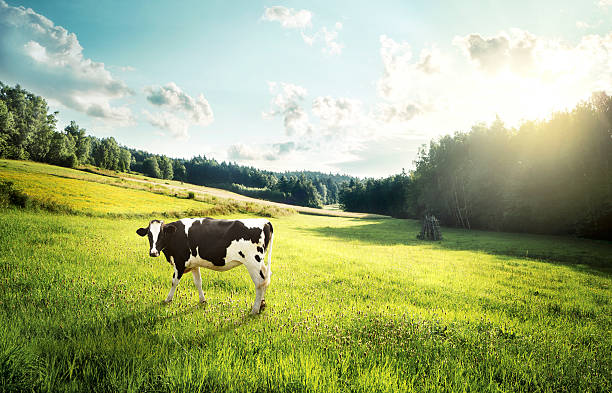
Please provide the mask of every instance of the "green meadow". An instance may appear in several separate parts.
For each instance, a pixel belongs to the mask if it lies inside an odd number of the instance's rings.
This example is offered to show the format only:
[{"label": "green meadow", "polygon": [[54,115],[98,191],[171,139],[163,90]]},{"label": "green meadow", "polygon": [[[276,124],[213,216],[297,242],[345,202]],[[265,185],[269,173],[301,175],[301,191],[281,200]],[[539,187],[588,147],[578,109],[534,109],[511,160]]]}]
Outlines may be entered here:
[{"label": "green meadow", "polygon": [[[25,208],[0,209],[0,391],[273,392],[607,392],[612,391],[612,243],[565,237],[473,231],[442,228],[444,240],[436,242],[417,241],[418,221],[382,218],[368,219],[306,215],[242,205],[230,210],[231,203],[220,200],[196,200],[127,186],[113,177],[37,164],[0,160],[0,179],[9,180],[30,198],[51,202]],[[153,218],[172,217],[199,211],[231,219],[259,214],[270,216],[275,228],[271,283],[266,296],[267,307],[260,315],[249,316],[255,290],[246,270],[240,267],[227,272],[201,271],[207,303],[201,306],[190,274],[184,276],[172,304],[162,303],[170,287],[172,269],[163,258],[148,258],[148,242],[134,232]]]}]

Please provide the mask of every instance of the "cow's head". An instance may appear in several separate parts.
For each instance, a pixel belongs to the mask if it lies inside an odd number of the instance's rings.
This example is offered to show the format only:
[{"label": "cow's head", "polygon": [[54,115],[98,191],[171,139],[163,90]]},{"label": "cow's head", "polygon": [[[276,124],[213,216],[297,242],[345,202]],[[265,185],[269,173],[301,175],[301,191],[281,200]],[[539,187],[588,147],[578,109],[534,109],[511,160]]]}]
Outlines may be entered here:
[{"label": "cow's head", "polygon": [[176,227],[171,224],[164,224],[163,221],[152,220],[146,228],[139,228],[136,232],[138,235],[143,236],[148,235],[150,247],[150,257],[158,257],[160,253],[167,245],[169,240],[176,230]]}]

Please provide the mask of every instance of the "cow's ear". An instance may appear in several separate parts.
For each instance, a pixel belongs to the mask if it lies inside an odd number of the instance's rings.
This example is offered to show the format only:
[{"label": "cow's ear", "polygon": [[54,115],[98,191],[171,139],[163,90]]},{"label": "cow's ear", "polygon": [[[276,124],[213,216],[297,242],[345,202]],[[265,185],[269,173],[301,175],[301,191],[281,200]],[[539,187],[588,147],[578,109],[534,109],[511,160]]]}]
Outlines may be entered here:
[{"label": "cow's ear", "polygon": [[175,233],[176,229],[176,228],[174,225],[170,224],[166,225],[165,225],[163,229],[164,233],[164,234],[171,235]]},{"label": "cow's ear", "polygon": [[136,233],[140,236],[146,236],[148,232],[148,229],[146,228],[141,228],[137,229]]}]

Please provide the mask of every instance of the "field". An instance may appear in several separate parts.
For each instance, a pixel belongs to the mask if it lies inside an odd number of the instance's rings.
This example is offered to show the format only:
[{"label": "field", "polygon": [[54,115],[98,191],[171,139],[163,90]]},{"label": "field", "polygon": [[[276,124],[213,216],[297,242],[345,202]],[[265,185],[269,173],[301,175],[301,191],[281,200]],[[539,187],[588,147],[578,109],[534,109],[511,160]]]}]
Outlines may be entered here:
[{"label": "field", "polygon": [[[30,163],[20,169],[15,162],[1,160],[0,178],[11,180],[32,198],[51,198],[56,205],[71,207],[63,211],[8,208],[0,211],[0,391],[152,391],[225,392],[262,391],[372,392],[376,391],[591,392],[612,391],[612,243],[572,238],[443,229],[444,241],[432,243],[415,240],[420,225],[412,220],[317,216],[268,211],[275,228],[271,286],[266,295],[267,308],[258,316],[248,316],[254,293],[252,282],[243,267],[223,273],[202,271],[203,287],[209,303],[201,306],[190,276],[185,276],[171,305],[161,304],[170,287],[172,269],[162,258],[148,258],[148,242],[136,235],[135,230],[160,214],[171,218],[182,211],[211,211],[220,200],[201,201],[125,186],[120,179]],[[244,207],[230,212],[232,218],[254,214]]]}]

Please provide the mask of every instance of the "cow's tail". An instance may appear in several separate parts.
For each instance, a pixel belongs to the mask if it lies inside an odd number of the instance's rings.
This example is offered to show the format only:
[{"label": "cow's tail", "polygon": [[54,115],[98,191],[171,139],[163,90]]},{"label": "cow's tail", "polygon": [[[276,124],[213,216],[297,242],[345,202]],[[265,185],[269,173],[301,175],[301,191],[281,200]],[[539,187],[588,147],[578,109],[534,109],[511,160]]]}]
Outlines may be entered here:
[{"label": "cow's tail", "polygon": [[268,274],[271,274],[271,262],[273,243],[274,235],[273,228],[271,223],[268,223],[268,224],[270,228],[270,240],[268,249],[267,260],[267,268]]}]

